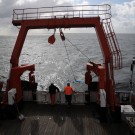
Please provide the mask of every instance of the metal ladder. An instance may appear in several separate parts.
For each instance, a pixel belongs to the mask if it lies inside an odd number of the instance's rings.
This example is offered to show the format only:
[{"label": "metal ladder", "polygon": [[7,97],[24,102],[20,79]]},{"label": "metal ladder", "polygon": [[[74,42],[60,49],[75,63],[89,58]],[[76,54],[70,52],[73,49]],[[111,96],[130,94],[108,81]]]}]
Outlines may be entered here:
[{"label": "metal ladder", "polygon": [[122,67],[122,57],[118,41],[112,25],[111,19],[110,18],[108,19],[103,19],[101,23],[102,23],[103,28],[106,35],[106,37],[108,44],[110,47],[112,53],[113,61],[113,68],[116,69],[121,69]]}]

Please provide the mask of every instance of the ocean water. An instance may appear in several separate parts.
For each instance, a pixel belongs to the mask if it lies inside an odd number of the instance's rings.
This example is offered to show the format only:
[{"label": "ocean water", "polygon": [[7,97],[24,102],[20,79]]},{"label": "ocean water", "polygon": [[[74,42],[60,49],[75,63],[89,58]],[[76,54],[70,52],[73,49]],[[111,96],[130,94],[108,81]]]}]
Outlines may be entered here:
[{"label": "ocean water", "polygon": [[[38,82],[38,90],[46,90],[51,82],[55,83],[60,89],[62,91],[67,82],[72,82],[71,83],[75,90],[80,91],[87,90],[87,86],[84,82],[84,75],[86,71],[86,64],[90,58],[92,62],[103,64],[103,58],[98,40],[96,34],[65,34],[66,40],[67,41],[63,42],[60,37],[58,33],[56,36],[56,41],[52,46],[48,42],[48,37],[51,35],[41,35],[27,36],[21,54],[19,64],[24,64],[28,63],[31,64],[35,64],[36,70],[35,69],[36,82]],[[129,90],[129,83],[131,76],[130,66],[132,62],[132,58],[135,57],[135,34],[116,34],[121,49],[123,61],[123,68],[114,72],[116,87],[117,90]],[[17,37],[13,36],[0,36],[0,81],[3,81],[6,86],[6,81],[8,77],[10,66],[10,60],[11,56],[15,43]],[[28,80],[28,72],[26,72],[20,77],[23,79]],[[97,81],[97,78],[93,72],[93,81]],[[135,81],[135,76],[133,80]],[[79,82],[74,81],[78,80]],[[134,73],[135,75],[135,68]]]}]

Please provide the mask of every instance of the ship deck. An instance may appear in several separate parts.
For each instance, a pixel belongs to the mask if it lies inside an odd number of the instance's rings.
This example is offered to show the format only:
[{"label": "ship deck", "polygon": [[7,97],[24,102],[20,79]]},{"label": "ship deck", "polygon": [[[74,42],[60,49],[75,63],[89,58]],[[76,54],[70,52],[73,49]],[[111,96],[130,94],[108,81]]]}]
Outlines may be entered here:
[{"label": "ship deck", "polygon": [[72,105],[70,108],[66,105],[60,105],[60,104],[53,107],[52,107],[48,104],[41,104],[33,103],[27,102],[29,103],[24,103],[24,106],[21,112],[25,117],[25,120],[21,121],[17,118],[13,120],[0,120],[0,135],[70,135],[122,135],[128,135],[129,131],[128,126],[124,123],[111,123],[113,122],[100,123],[100,121],[94,116],[96,115],[94,106],[92,105]]}]

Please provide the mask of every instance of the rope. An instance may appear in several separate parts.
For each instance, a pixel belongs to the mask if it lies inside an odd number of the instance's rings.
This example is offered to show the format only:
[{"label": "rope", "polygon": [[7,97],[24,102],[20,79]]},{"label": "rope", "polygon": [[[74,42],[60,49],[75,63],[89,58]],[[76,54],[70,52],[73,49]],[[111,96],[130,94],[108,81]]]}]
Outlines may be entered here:
[{"label": "rope", "polygon": [[72,65],[71,67],[69,56],[66,44],[65,45],[65,41],[63,41],[64,43],[64,45],[66,52],[69,63],[73,76],[75,81],[76,81],[76,80],[73,70]]},{"label": "rope", "polygon": [[[91,61],[89,57],[86,55],[76,46],[67,38],[66,39],[65,37],[61,29],[59,29],[61,34],[60,35],[62,39],[63,43],[64,41],[64,45],[66,52],[67,56],[70,66],[73,76],[75,81],[80,83],[81,81],[76,80],[73,70],[72,66],[71,66],[68,52],[67,47],[65,43],[65,39],[71,44],[69,45],[71,45],[84,56],[88,59],[88,63],[89,62]],[[64,40],[62,37],[64,36]],[[93,78],[96,77],[95,75]]]},{"label": "rope", "polygon": [[[91,61],[89,57],[86,55],[76,46],[67,38],[65,38],[70,44],[71,45],[75,48],[76,48],[77,52],[78,51],[87,58],[89,62]],[[68,51],[64,40],[64,45],[67,55],[69,63],[70,63],[70,61]],[[70,65],[71,70],[75,81],[77,82],[81,82],[77,80],[76,80],[73,70],[72,66]],[[94,78],[98,75],[96,75],[91,78]]]},{"label": "rope", "polygon": [[[89,57],[86,55],[74,44],[67,38],[65,38],[75,49],[76,47],[77,52],[78,51],[87,58],[89,62],[91,61]],[[97,77],[97,75],[96,75],[91,78],[93,78]],[[76,82],[81,82],[79,81],[78,81],[75,79]],[[73,72],[73,71],[72,70],[72,72]]]},{"label": "rope", "polygon": [[76,47],[76,51],[77,50],[83,55],[90,61],[91,61],[89,57],[86,55],[77,47],[67,38],[66,39],[75,49]]}]

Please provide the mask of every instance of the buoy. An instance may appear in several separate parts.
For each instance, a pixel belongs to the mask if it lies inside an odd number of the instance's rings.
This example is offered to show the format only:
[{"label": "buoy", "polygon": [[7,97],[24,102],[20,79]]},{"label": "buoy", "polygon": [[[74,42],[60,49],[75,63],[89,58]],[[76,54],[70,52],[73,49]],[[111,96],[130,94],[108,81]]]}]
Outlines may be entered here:
[{"label": "buoy", "polygon": [[53,44],[55,41],[55,35],[54,34],[52,35],[48,38],[48,43]]}]

